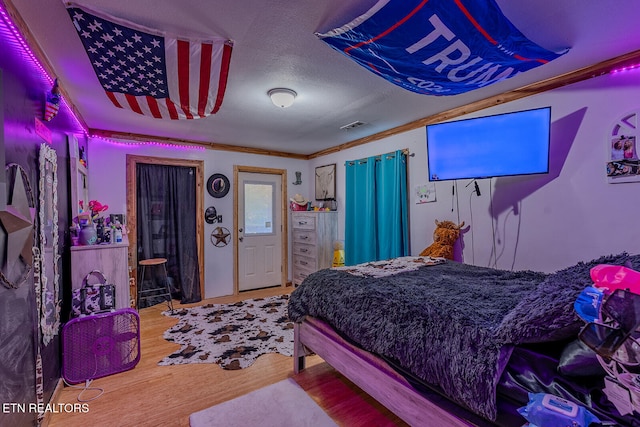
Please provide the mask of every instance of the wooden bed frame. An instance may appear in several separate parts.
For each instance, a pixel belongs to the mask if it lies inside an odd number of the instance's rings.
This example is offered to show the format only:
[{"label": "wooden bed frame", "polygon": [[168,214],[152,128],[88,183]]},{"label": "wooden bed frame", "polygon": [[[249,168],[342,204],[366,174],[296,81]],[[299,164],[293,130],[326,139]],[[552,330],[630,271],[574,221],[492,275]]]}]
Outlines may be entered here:
[{"label": "wooden bed frame", "polygon": [[[305,355],[316,354],[355,384],[410,425],[430,425],[446,427],[475,426],[477,425],[455,415],[455,407],[445,411],[442,406],[455,406],[443,398],[429,399],[419,392],[402,376],[380,358],[351,344],[338,335],[329,325],[319,319],[307,316],[303,321],[294,325],[294,373],[298,373],[305,368]],[[438,399],[438,404],[433,402]]]}]

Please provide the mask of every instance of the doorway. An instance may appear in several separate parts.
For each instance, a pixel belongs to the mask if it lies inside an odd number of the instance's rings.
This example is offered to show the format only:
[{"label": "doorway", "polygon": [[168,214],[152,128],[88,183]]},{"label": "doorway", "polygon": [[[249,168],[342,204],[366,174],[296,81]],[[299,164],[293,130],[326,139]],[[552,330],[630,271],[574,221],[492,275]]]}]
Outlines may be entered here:
[{"label": "doorway", "polygon": [[286,196],[285,188],[286,178],[286,170],[252,167],[234,166],[234,212],[235,245],[234,270],[234,294],[244,291],[277,286],[286,286],[288,274]]},{"label": "doorway", "polygon": [[[131,277],[138,277],[138,253],[139,243],[137,238],[138,234],[138,215],[142,215],[143,211],[138,207],[137,196],[138,190],[137,173],[138,165],[143,164],[161,166],[169,166],[193,168],[195,175],[195,183],[193,187],[195,202],[195,210],[193,214],[195,221],[195,234],[193,238],[196,242],[196,247],[200,294],[204,299],[204,268],[203,264],[204,244],[204,219],[202,213],[204,209],[203,193],[204,187],[203,173],[204,169],[203,161],[164,158],[145,156],[127,155],[126,181],[127,191],[127,216],[126,220],[129,239],[129,265],[132,272]],[[137,295],[137,284],[131,291],[131,297],[135,299]]]}]

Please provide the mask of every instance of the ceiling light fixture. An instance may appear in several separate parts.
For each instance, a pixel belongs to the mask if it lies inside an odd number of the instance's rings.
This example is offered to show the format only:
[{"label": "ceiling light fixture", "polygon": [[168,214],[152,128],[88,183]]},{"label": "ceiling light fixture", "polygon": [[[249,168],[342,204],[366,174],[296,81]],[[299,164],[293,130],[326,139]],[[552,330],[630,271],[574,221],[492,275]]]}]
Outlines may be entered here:
[{"label": "ceiling light fixture", "polygon": [[296,92],[290,89],[282,88],[275,88],[268,91],[268,95],[275,106],[282,108],[288,108],[293,104],[297,94]]}]

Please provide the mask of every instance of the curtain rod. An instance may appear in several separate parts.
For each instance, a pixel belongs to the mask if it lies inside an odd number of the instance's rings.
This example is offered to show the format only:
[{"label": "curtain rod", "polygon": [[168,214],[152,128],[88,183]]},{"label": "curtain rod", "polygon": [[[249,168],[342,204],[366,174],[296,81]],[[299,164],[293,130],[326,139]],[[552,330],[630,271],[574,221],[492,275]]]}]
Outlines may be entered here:
[{"label": "curtain rod", "polygon": [[[375,160],[378,161],[382,160],[382,156],[387,156],[387,159],[394,158],[395,154],[395,152],[389,152],[389,153],[378,155],[372,156],[370,157],[375,157]],[[354,165],[357,161],[359,164],[363,164],[367,162],[368,158],[364,158],[356,160],[350,161],[345,162],[345,165]],[[411,153],[408,149],[402,149],[401,152],[404,156],[413,157],[415,156],[415,153]]]}]

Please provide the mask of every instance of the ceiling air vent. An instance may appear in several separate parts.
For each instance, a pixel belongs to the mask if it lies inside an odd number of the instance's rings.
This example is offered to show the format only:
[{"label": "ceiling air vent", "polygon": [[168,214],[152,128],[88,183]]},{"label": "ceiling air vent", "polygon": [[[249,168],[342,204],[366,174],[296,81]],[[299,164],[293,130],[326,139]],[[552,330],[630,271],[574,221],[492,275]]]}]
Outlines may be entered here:
[{"label": "ceiling air vent", "polygon": [[354,121],[354,122],[344,125],[339,128],[342,130],[350,130],[361,126],[365,124],[364,122],[360,121]]}]

